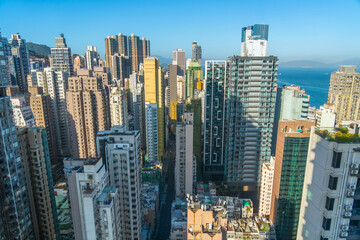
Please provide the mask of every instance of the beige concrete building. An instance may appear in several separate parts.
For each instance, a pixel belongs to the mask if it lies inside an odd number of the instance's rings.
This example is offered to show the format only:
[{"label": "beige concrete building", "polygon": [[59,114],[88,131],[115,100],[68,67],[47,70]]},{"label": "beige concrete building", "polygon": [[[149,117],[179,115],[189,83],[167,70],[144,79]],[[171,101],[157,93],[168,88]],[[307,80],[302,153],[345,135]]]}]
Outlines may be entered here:
[{"label": "beige concrete building", "polygon": [[274,171],[275,161],[275,157],[272,157],[269,163],[263,163],[262,167],[261,182],[260,189],[259,210],[259,216],[263,216],[265,217],[270,215],[271,203],[272,191],[273,183]]},{"label": "beige concrete building", "polygon": [[53,187],[53,182],[51,170],[50,153],[47,142],[47,135],[44,128],[37,127],[33,128],[22,128],[17,131],[21,157],[25,172],[25,176],[30,203],[30,209],[35,232],[36,239],[59,239],[59,232],[57,228],[57,219],[55,197]]},{"label": "beige concrete building", "polygon": [[94,76],[92,71],[88,70],[77,70],[77,77],[72,77],[68,79],[69,88],[66,93],[68,116],[69,134],[71,150],[70,148],[71,157],[82,158],[96,157],[96,134],[100,131],[109,129],[110,124],[108,114],[108,105],[106,99],[106,93],[102,82],[102,78]]},{"label": "beige concrete building", "polygon": [[111,56],[115,54],[116,53],[122,54],[126,56],[128,56],[128,51],[127,36],[126,36],[121,33],[117,34],[119,35],[109,36],[105,39],[105,53],[106,67],[110,68],[111,66]]},{"label": "beige concrete building", "polygon": [[60,167],[62,162],[58,162],[58,152],[55,131],[55,125],[50,95],[43,93],[43,87],[28,87],[28,90],[31,95],[30,98],[30,106],[34,116],[37,127],[41,127],[45,129],[47,137],[50,157],[52,166],[53,165]]},{"label": "beige concrete building", "polygon": [[336,120],[337,124],[347,120],[359,120],[360,118],[359,112],[360,104],[360,73],[356,71],[356,66],[340,66],[338,71],[331,74],[328,96],[328,103],[335,105]]}]

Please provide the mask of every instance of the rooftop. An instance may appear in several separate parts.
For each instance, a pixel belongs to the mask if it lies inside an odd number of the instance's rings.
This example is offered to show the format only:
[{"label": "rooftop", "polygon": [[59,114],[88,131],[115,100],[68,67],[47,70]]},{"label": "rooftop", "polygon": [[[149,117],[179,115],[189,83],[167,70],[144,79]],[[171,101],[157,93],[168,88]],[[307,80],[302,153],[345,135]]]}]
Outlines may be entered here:
[{"label": "rooftop", "polygon": [[353,134],[349,133],[349,129],[347,127],[344,127],[340,128],[316,128],[314,133],[326,140],[331,142],[344,143],[360,143],[360,138],[359,134]]}]

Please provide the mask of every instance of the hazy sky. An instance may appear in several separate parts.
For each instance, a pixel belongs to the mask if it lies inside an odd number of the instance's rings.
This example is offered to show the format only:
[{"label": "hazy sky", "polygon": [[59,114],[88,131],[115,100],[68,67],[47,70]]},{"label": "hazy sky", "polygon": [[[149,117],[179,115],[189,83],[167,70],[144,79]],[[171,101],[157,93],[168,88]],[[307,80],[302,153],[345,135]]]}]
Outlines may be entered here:
[{"label": "hazy sky", "polygon": [[60,1],[10,0],[0,0],[0,26],[3,36],[10,38],[10,33],[20,33],[22,37],[28,41],[54,46],[54,40],[60,33],[64,33],[68,44],[72,49],[73,53],[83,54],[88,45],[96,45],[103,59],[104,55],[104,38],[109,35],[114,35],[121,32],[127,35],[134,33],[139,36],[148,38],[151,42],[151,54],[171,57],[172,51],[177,48],[183,48],[190,57],[192,41],[196,41],[202,46],[204,59],[223,59],[231,55],[239,54],[241,27],[261,23],[270,24],[268,54],[276,55],[283,61],[303,59],[310,60],[319,60],[327,62],[360,57],[360,0],[300,0],[251,0],[218,1],[186,0],[153,0],[149,1],[129,0],[110,1],[106,0],[64,0]]}]

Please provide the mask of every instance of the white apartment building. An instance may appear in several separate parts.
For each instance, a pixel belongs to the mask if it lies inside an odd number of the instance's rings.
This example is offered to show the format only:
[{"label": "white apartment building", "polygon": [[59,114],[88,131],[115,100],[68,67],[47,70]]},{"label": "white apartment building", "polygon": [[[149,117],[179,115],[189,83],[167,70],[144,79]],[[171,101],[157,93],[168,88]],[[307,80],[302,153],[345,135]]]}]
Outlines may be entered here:
[{"label": "white apartment building", "polygon": [[316,127],[323,128],[332,128],[334,127],[336,122],[335,105],[331,104],[324,104],[324,106],[320,106],[320,109],[317,109],[315,113],[316,123]]},{"label": "white apartment building", "polygon": [[121,87],[111,87],[110,98],[110,110],[111,122],[111,126],[124,125],[127,131],[129,129],[128,122],[128,110],[127,97],[127,93],[125,89]]},{"label": "white apartment building", "polygon": [[158,149],[158,119],[157,108],[157,104],[150,104],[149,102],[145,102],[145,118],[146,138],[147,160],[147,161],[154,162],[158,161],[158,154],[159,156]]},{"label": "white apartment building", "polygon": [[24,96],[14,96],[16,97],[11,97],[10,99],[12,106],[13,114],[13,118],[15,126],[20,127],[35,127],[36,125],[35,119],[32,112],[31,108],[26,100]]},{"label": "white apartment building", "polygon": [[329,240],[354,239],[360,239],[360,229],[358,222],[360,215],[359,199],[360,199],[359,175],[360,153],[360,139],[355,137],[336,137],[334,134],[337,130],[330,133],[312,128],[310,139],[301,205],[298,228],[297,239],[325,239]]},{"label": "white apartment building", "polygon": [[114,126],[108,131],[102,131],[97,134],[97,153],[104,158],[106,166],[109,172],[110,182],[111,186],[116,187],[119,193],[120,198],[118,203],[119,215],[118,215],[120,223],[119,230],[119,239],[140,240],[141,228],[141,203],[140,199],[141,193],[141,146],[140,131],[128,131],[122,126]]},{"label": "white apartment building", "polygon": [[187,194],[193,195],[194,193],[196,169],[195,160],[193,153],[193,119],[194,117],[192,112],[184,112],[184,122],[178,122],[176,126],[176,148],[175,171],[175,184],[176,196],[180,198],[185,198]]},{"label": "white apartment building", "polygon": [[43,88],[43,92],[49,94],[51,99],[53,113],[55,128],[55,133],[57,141],[57,149],[61,150],[60,154],[67,155],[69,152],[70,145],[69,147],[68,126],[67,112],[66,97],[66,91],[68,88],[68,79],[69,73],[61,71],[56,71],[52,68],[45,68],[43,72],[37,70],[36,77],[37,86],[38,86]]},{"label": "white apartment building", "polygon": [[275,163],[275,157],[271,157],[270,162],[268,163],[263,163],[262,167],[261,182],[260,190],[259,211],[259,215],[264,217],[270,215],[271,205],[272,192],[273,184],[274,173]]},{"label": "white apartment building", "polygon": [[121,239],[119,233],[120,227],[118,202],[119,198],[117,189],[109,185],[109,176],[104,164],[102,158],[90,159],[78,159],[66,158],[64,161],[64,171],[68,184],[69,190],[68,190],[70,202],[74,231],[75,240],[114,240]]}]

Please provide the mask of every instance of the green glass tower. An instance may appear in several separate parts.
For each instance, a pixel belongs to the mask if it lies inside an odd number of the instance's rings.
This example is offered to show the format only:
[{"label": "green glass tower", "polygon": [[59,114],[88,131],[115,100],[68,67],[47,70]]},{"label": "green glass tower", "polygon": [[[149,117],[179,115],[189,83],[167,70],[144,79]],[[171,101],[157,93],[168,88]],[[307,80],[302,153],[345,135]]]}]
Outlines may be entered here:
[{"label": "green glass tower", "polygon": [[301,202],[303,185],[306,165],[309,141],[309,137],[285,137],[283,155],[279,196],[277,203],[276,230],[278,240],[287,240],[296,239]]}]

